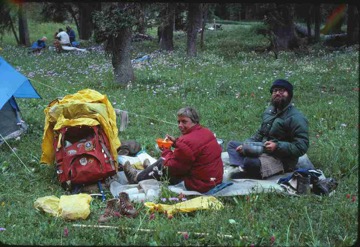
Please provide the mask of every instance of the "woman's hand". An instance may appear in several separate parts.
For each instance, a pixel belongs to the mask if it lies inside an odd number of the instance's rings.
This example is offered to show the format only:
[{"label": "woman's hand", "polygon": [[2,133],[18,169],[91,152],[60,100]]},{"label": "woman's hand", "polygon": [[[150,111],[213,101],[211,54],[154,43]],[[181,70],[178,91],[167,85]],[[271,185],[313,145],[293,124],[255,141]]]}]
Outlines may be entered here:
[{"label": "woman's hand", "polygon": [[166,135],[165,139],[166,138],[170,140],[170,141],[175,142],[176,138],[167,134]]}]

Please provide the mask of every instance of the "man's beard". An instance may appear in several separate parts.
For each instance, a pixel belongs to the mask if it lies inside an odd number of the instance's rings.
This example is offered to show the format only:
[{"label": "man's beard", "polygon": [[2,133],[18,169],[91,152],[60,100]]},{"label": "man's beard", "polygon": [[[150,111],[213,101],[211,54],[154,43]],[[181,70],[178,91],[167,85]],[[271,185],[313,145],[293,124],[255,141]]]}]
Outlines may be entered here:
[{"label": "man's beard", "polygon": [[286,97],[280,96],[276,97],[272,97],[271,102],[272,105],[277,109],[281,110],[285,108],[290,102],[291,101],[291,97],[289,96]]}]

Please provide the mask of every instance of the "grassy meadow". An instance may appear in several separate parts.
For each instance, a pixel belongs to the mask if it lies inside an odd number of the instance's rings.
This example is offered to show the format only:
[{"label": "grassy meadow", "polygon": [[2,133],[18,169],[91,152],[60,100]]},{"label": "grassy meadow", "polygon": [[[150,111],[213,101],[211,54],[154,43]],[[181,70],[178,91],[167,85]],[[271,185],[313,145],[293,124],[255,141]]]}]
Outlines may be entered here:
[{"label": "grassy meadow", "polygon": [[[152,58],[149,63],[134,65],[136,80],[123,89],[114,82],[111,61],[98,45],[87,42],[83,48],[98,47],[88,52],[66,52],[59,54],[47,49],[39,55],[28,53],[28,48],[16,46],[14,38],[10,33],[0,41],[0,55],[30,80],[43,99],[17,99],[23,118],[29,126],[29,131],[18,140],[12,140],[0,147],[0,243],[12,245],[108,245],[165,246],[169,245],[266,246],[351,246],[358,240],[358,231],[359,71],[359,46],[343,47],[333,51],[319,45],[310,46],[306,52],[281,52],[276,60],[272,52],[255,52],[256,48],[268,46],[267,39],[256,34],[255,28],[259,23],[241,22],[237,24],[223,24],[223,30],[205,31],[205,45],[202,50],[198,45],[198,57],[186,58],[186,33],[176,32],[174,37],[175,51],[171,53],[157,51],[157,39],[133,43],[132,58],[150,53]],[[224,209],[217,211],[204,210],[186,214],[178,213],[171,219],[160,213],[151,216],[140,202],[134,205],[141,211],[136,219],[122,218],[107,223],[115,228],[78,228],[72,224],[95,225],[106,204],[95,198],[91,203],[91,213],[88,219],[71,222],[36,211],[32,205],[37,198],[52,195],[59,197],[65,193],[54,176],[54,168],[40,164],[42,138],[45,118],[44,110],[53,99],[88,88],[106,95],[115,108],[128,111],[130,123],[124,132],[119,132],[120,141],[136,139],[156,159],[160,154],[155,148],[155,139],[167,133],[176,136],[180,134],[176,124],[176,113],[179,108],[189,105],[194,107],[200,112],[202,124],[210,129],[226,143],[231,140],[242,140],[253,134],[260,125],[260,116],[269,103],[271,83],[278,78],[288,79],[294,86],[294,103],[308,118],[310,130],[310,145],[308,156],[315,166],[323,171],[326,177],[333,177],[340,183],[333,196],[323,197],[313,195],[294,197],[271,193],[218,198],[224,205]],[[47,45],[52,45],[52,34],[61,26],[53,23],[30,23],[29,28],[32,42],[44,35],[48,37]],[[145,232],[140,229],[150,229],[154,232]],[[156,31],[150,29],[150,34],[154,35]],[[107,199],[112,194],[107,190]]]}]

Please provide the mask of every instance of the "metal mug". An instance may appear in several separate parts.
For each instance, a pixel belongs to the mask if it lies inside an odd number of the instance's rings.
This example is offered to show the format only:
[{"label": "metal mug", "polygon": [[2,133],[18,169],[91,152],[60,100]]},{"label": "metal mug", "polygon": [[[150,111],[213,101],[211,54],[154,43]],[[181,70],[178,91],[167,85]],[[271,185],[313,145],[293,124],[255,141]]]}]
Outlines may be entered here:
[{"label": "metal mug", "polygon": [[264,144],[261,142],[244,142],[242,145],[242,150],[244,155],[246,156],[253,157],[257,157],[261,155],[264,151]]}]

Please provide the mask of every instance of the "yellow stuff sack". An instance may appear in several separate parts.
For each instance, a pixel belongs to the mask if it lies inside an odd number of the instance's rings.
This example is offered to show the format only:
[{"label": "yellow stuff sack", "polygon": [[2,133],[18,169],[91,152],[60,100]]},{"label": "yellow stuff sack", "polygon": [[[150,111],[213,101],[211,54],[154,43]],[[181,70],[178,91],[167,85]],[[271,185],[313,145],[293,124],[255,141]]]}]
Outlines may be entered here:
[{"label": "yellow stuff sack", "polygon": [[34,206],[37,210],[45,212],[57,217],[59,216],[59,198],[55,196],[47,196],[39,198],[34,202]]},{"label": "yellow stuff sack", "polygon": [[60,216],[65,219],[68,220],[86,219],[89,216],[90,212],[90,203],[92,199],[90,195],[82,193],[78,194],[72,195],[64,195],[60,197],[60,201],[59,206]]},{"label": "yellow stuff sack", "polygon": [[90,195],[81,193],[80,194],[70,195],[64,195],[59,198],[55,196],[46,196],[38,199],[34,202],[34,206],[37,210],[46,212],[52,215],[57,217],[61,216],[63,219],[68,220],[86,219],[90,213],[90,203],[92,199]]}]

